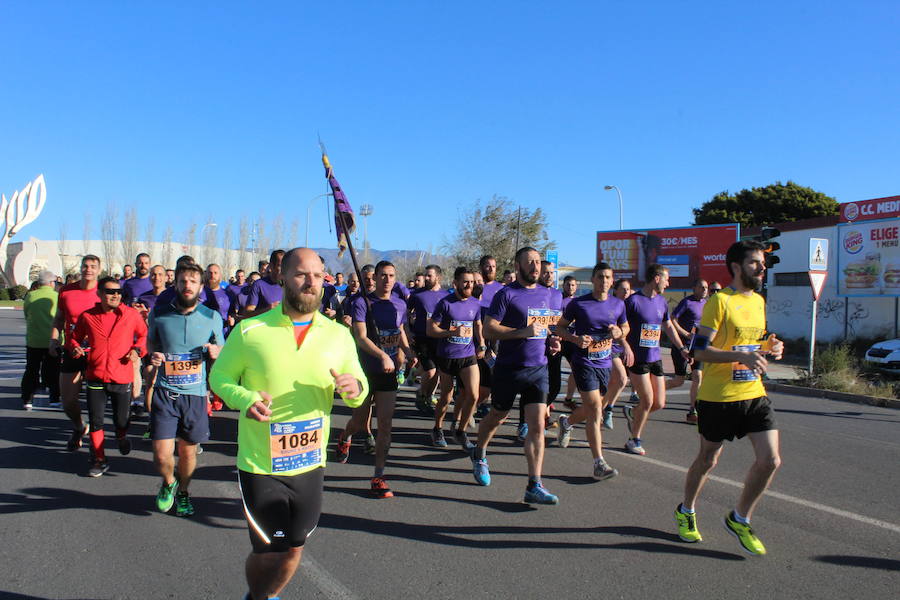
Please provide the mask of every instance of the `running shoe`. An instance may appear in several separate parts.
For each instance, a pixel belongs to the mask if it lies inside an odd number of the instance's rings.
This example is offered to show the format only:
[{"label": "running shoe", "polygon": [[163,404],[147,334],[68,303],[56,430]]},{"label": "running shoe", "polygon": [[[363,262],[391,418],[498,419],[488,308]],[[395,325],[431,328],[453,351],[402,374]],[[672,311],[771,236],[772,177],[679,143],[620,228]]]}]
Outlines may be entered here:
[{"label": "running shoe", "polygon": [[519,442],[524,442],[528,434],[528,427],[527,423],[520,423],[517,429],[517,438]]},{"label": "running shoe", "polygon": [[637,393],[633,391],[630,396],[629,398],[629,402],[633,404],[638,404],[639,402],[639,397]]},{"label": "running shoe", "polygon": [[603,428],[609,430],[613,430],[614,426],[613,419],[613,410],[611,406],[603,410],[603,419],[602,424]]},{"label": "running shoe", "polygon": [[121,455],[127,455],[131,452],[132,448],[132,444],[130,440],[125,436],[117,439],[118,449]]},{"label": "running shoe", "polygon": [[611,467],[602,457],[594,462],[593,471],[593,475],[594,479],[600,481],[612,478],[619,474],[616,468]]},{"label": "running shoe", "polygon": [[343,464],[348,462],[350,453],[351,441],[347,439],[345,442],[343,431],[337,439],[334,452],[336,461]]},{"label": "running shoe", "polygon": [[749,524],[743,524],[734,519],[734,514],[732,510],[724,519],[725,528],[738,539],[745,551],[753,555],[766,555],[766,550],[761,541],[757,538]]},{"label": "running shoe", "polygon": [[626,452],[633,454],[640,455],[645,455],[646,453],[641,444],[641,440],[638,438],[631,438],[626,441],[625,448]]},{"label": "running shoe", "polygon": [[491,482],[491,478],[488,463],[486,459],[473,459],[473,474],[476,482],[482,486],[489,486]]},{"label": "running shoe", "polygon": [[175,501],[175,496],[178,486],[177,479],[171,484],[162,483],[156,498],[156,505],[159,510],[164,513],[168,512],[172,507]]},{"label": "running shoe", "polygon": [[564,406],[570,410],[570,411],[574,411],[578,406],[578,403],[572,398],[565,398],[564,401]]},{"label": "running shoe", "polygon": [[61,409],[62,405],[60,401],[51,401],[48,403],[48,407],[54,409]]},{"label": "running shoe", "polygon": [[376,451],[376,440],[374,436],[368,435],[364,441],[364,454],[369,455],[374,455]]},{"label": "running shoe", "polygon": [[196,453],[197,456],[203,454],[204,450],[201,444],[197,444]]},{"label": "running shoe", "polygon": [[528,490],[526,490],[524,497],[524,502],[528,504],[533,504],[556,505],[560,502],[557,496],[552,494],[541,485],[539,484]]},{"label": "running shoe", "polygon": [[377,498],[391,498],[394,496],[387,483],[384,477],[374,477],[371,482],[371,491],[373,496]]},{"label": "running shoe", "polygon": [[687,423],[694,424],[698,423],[698,413],[696,409],[690,409],[686,414],[685,419]]},{"label": "running shoe", "polygon": [[144,406],[142,402],[132,402],[130,409],[133,415],[137,417],[143,417],[146,413]]},{"label": "running shoe", "polygon": [[176,511],[176,516],[183,517],[193,516],[194,510],[189,494],[186,492],[178,492],[175,497]]},{"label": "running shoe", "polygon": [[556,427],[556,423],[551,421],[551,417],[552,413],[555,408],[552,403],[548,405],[547,414],[545,418],[545,429],[552,429]]},{"label": "running shoe", "polygon": [[626,420],[628,432],[632,435],[633,415],[633,406],[629,404],[625,404],[622,408],[623,408],[623,413]]},{"label": "running shoe", "polygon": [[92,464],[89,470],[88,475],[91,477],[99,477],[108,471],[109,467],[107,461],[95,460]]},{"label": "running shoe", "polygon": [[423,392],[420,388],[416,393],[415,400],[415,405],[418,410],[423,414],[427,414],[427,408]]},{"label": "running shoe", "polygon": [[442,429],[432,429],[430,436],[431,443],[433,447],[444,448],[448,445],[445,439],[444,434]]},{"label": "running shoe", "polygon": [[490,411],[490,404],[486,402],[479,404],[476,410],[475,416],[480,419],[485,417]]},{"label": "running shoe", "polygon": [[148,442],[151,438],[151,433],[150,428],[148,425],[147,429],[142,436],[142,440],[147,440]]},{"label": "running shoe", "polygon": [[563,448],[567,448],[570,442],[572,426],[569,425],[567,415],[561,415],[558,420],[557,440],[560,447]]},{"label": "running shoe", "polygon": [[82,445],[82,439],[88,432],[89,428],[87,424],[84,424],[81,430],[73,430],[67,443],[67,450],[71,452],[80,449]]},{"label": "running shoe", "polygon": [[681,511],[681,503],[676,508],[674,514],[676,522],[678,526],[678,535],[681,540],[690,543],[702,541],[702,537],[697,527],[695,513],[686,513]]},{"label": "running shoe", "polygon": [[465,452],[471,452],[475,445],[469,440],[466,432],[454,431],[454,441],[460,445]]},{"label": "running shoe", "polygon": [[27,402],[23,403],[23,409],[26,411],[31,411],[33,408],[33,403],[29,401],[30,402]]}]

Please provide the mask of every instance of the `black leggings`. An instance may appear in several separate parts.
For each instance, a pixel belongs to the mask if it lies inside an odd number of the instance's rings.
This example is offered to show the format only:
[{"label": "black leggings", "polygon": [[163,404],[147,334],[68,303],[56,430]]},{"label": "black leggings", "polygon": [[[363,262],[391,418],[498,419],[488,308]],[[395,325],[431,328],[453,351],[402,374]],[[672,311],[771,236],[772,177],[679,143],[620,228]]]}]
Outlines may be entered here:
[{"label": "black leggings", "polygon": [[111,402],[113,411],[113,421],[117,434],[124,434],[128,427],[130,416],[131,388],[132,384],[121,384],[90,381],[87,384],[87,402],[90,427],[90,431],[102,431],[106,404],[107,400]]},{"label": "black leggings", "polygon": [[26,347],[26,365],[21,382],[21,395],[23,402],[32,402],[34,394],[41,381],[49,391],[49,401],[58,402],[60,398],[59,387],[59,368],[60,362],[59,357],[50,356],[49,351],[46,347]]}]

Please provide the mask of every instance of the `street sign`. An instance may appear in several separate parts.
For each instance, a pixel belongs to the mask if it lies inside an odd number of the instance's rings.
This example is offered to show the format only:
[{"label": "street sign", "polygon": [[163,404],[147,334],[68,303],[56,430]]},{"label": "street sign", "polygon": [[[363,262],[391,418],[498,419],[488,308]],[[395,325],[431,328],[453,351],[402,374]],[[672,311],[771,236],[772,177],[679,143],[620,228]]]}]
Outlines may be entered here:
[{"label": "street sign", "polygon": [[824,287],[824,284],[827,277],[827,272],[823,271],[809,271],[808,273],[813,294],[813,300],[816,301],[818,300]]},{"label": "street sign", "polygon": [[827,271],[828,261],[828,252],[829,240],[825,238],[809,238],[809,271]]},{"label": "street sign", "polygon": [[553,263],[554,269],[554,281],[553,286],[558,288],[558,251],[554,250],[546,250],[546,261]]}]

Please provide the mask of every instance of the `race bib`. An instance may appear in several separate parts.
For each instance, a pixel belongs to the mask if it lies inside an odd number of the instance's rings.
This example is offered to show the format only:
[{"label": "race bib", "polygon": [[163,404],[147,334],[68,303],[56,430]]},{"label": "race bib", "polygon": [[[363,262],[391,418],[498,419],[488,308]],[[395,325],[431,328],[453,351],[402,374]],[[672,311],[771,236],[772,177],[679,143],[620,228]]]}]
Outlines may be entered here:
[{"label": "race bib", "polygon": [[588,359],[594,361],[608,359],[611,354],[613,340],[609,337],[597,335],[591,335],[592,340],[586,349]]},{"label": "race bib", "polygon": [[547,308],[528,308],[526,327],[535,322],[542,326],[539,335],[528,338],[529,339],[546,339],[548,335],[548,331],[555,329],[556,324],[561,316],[561,311]]},{"label": "race bib", "polygon": [[461,345],[468,345],[472,342],[473,334],[473,321],[451,320],[450,325],[451,328],[457,328],[456,334],[447,338],[449,343]]},{"label": "race bib", "polygon": [[[739,382],[750,382],[758,380],[759,376],[752,370],[747,368],[743,363],[735,362],[732,365],[732,381]],[[732,346],[732,351],[751,352],[759,350],[762,346],[759,344],[749,344],[747,345],[736,345]]]},{"label": "race bib", "polygon": [[201,383],[203,381],[202,372],[203,362],[201,353],[198,351],[188,353],[165,353],[165,374],[167,382],[173,385],[189,385]]},{"label": "race bib", "polygon": [[383,351],[393,358],[397,355],[400,342],[400,329],[395,328],[393,329],[378,329],[378,345]]},{"label": "race bib", "polygon": [[271,469],[273,473],[284,472],[319,465],[322,461],[323,418],[310,419],[312,420],[275,423],[270,424]]},{"label": "race bib", "polygon": [[639,346],[645,348],[658,348],[660,344],[661,326],[660,324],[653,324],[643,323],[641,327]]}]

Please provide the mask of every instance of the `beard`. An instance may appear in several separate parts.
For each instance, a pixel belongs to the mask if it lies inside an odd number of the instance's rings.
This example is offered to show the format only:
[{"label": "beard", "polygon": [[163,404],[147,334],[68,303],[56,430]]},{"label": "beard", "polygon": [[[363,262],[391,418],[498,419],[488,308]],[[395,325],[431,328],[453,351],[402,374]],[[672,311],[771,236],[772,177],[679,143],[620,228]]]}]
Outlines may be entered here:
[{"label": "beard", "polygon": [[190,298],[185,298],[182,292],[178,292],[176,299],[176,302],[179,307],[185,309],[193,308],[199,301],[199,292]]},{"label": "beard", "polygon": [[292,309],[302,314],[306,314],[314,312],[319,309],[320,299],[318,295],[299,292],[295,292],[285,287],[284,290],[284,300]]},{"label": "beard", "polygon": [[532,275],[531,273],[527,273],[519,269],[517,273],[517,280],[524,285],[531,285],[537,283],[540,275]]},{"label": "beard", "polygon": [[762,286],[763,280],[762,275],[754,275],[742,269],[741,272],[741,281],[744,286],[749,289],[756,291],[760,290]]}]

